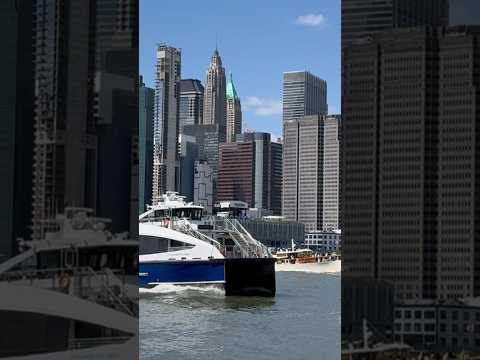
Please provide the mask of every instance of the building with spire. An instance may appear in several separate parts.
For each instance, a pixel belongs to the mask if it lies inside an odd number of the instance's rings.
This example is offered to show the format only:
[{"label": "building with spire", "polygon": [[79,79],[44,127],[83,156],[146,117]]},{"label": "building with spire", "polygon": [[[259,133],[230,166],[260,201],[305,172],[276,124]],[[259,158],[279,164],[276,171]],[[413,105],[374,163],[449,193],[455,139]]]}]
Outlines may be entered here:
[{"label": "building with spire", "polygon": [[230,72],[229,80],[227,84],[226,93],[226,112],[226,142],[235,142],[236,134],[241,134],[242,130],[242,115],[240,98],[238,96],[235,87],[233,83],[232,75]]},{"label": "building with spire", "polygon": [[222,64],[221,58],[217,49],[216,48],[211,58],[211,62],[207,70],[204,93],[204,105],[203,124],[210,125],[215,124],[219,125],[219,142],[225,142],[226,134],[226,83],[225,70]]}]

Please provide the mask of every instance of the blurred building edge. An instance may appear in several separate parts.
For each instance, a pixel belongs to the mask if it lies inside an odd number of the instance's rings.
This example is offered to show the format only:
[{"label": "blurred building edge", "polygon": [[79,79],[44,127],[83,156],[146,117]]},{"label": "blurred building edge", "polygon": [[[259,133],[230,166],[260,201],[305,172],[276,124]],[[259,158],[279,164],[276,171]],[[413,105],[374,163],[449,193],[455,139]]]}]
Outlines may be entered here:
[{"label": "blurred building edge", "polygon": [[1,119],[0,123],[1,145],[0,187],[2,196],[2,206],[0,210],[0,262],[9,258],[17,252],[16,238],[31,238],[31,232],[32,196],[33,127],[33,109],[34,99],[33,62],[33,0],[18,1],[7,0],[0,2],[0,27],[2,36],[0,42],[1,51],[0,70],[2,81],[0,88],[0,107]]},{"label": "blurred building edge", "polygon": [[138,199],[139,205],[138,210],[139,214],[146,211],[146,205],[152,205],[152,191],[153,169],[153,140],[154,118],[154,112],[155,90],[146,86],[143,82],[143,78],[140,76],[139,99],[139,139],[138,143],[139,149],[139,194]]},{"label": "blurred building edge", "polygon": [[[401,22],[387,21],[384,27],[376,27],[375,31],[363,27],[369,21],[357,21],[363,12],[364,18],[374,17],[378,9],[366,6],[363,0],[343,0],[342,5],[342,65],[343,165],[343,244],[342,285],[348,290],[342,298],[342,334],[362,336],[351,328],[363,316],[374,322],[376,317],[364,312],[365,298],[351,297],[357,282],[366,277],[373,283],[388,282],[394,288],[395,306],[405,315],[405,306],[418,306],[416,310],[423,316],[422,303],[427,300],[437,304],[480,296],[478,242],[477,237],[478,211],[478,135],[477,128],[479,100],[479,26],[446,27],[447,17],[441,7],[448,1],[400,1],[378,2],[378,7],[396,3],[405,6],[401,15],[398,8],[391,8],[393,20],[403,18]],[[442,335],[437,326],[433,331],[430,323],[417,322],[420,328],[407,330],[410,325],[406,320],[393,330],[396,337],[417,349],[433,348],[444,351],[480,348],[480,337],[453,337],[450,328]],[[471,19],[480,9],[478,1],[450,1],[449,11],[451,24],[463,24],[460,13]],[[415,10],[421,3],[426,13],[419,18]],[[470,311],[467,305],[458,303],[459,310]],[[382,328],[382,319],[377,319],[376,328]],[[352,317],[349,311],[359,312]],[[465,12],[468,2],[470,13]]]},{"label": "blurred building edge", "polygon": [[342,342],[352,342],[363,338],[364,334],[364,322],[365,320],[369,330],[372,333],[374,342],[387,342],[393,340],[394,308],[394,287],[384,281],[379,281],[367,278],[357,278],[346,276],[342,274],[341,297],[342,309],[341,330]]},{"label": "blurred building edge", "polygon": [[[135,169],[138,164],[137,147],[133,146],[138,136],[138,21],[138,5],[136,1],[100,0],[93,2],[68,2],[39,0],[34,2],[34,80],[35,86],[34,121],[32,219],[33,239],[41,239],[47,231],[51,230],[47,221],[63,211],[66,206],[82,206],[95,209],[96,215],[112,219],[111,231],[115,232],[128,231],[136,235],[136,222],[132,221],[132,208],[137,196],[131,193],[138,181]],[[115,11],[105,11],[108,7]]]}]

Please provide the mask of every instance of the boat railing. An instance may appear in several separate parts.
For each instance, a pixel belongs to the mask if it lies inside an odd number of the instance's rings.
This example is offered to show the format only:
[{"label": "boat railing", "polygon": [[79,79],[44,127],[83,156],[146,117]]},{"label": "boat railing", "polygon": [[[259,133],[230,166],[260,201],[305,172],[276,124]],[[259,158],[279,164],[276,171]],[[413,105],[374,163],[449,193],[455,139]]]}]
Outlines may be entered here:
[{"label": "boat railing", "polygon": [[267,248],[260,242],[252,237],[250,233],[243,227],[237,219],[229,218],[224,218],[222,220],[226,229],[231,230],[232,233],[237,235],[234,236],[242,240],[248,254],[248,257],[257,257],[255,258],[264,257],[269,257],[269,253]]},{"label": "boat railing", "polygon": [[[229,233],[231,239],[236,245],[236,250],[232,252],[236,258],[238,256],[247,258],[252,257],[269,257],[271,256],[266,246],[252,237],[250,233],[245,229],[237,219],[229,218],[222,218],[210,215],[202,218],[203,225],[210,225],[213,230],[218,231],[224,231]],[[147,217],[140,220],[142,222],[150,222],[156,225],[179,231],[212,245],[216,246],[221,252],[226,252],[226,247],[222,245],[217,241],[206,235],[202,232],[193,228],[189,220],[172,217],[168,218],[162,217]]]},{"label": "boat railing", "polygon": [[133,301],[129,299],[125,291],[125,274],[124,270],[119,270],[103,269],[99,271],[95,271],[90,267],[72,267],[70,268],[60,268],[38,269],[10,271],[0,274],[0,282],[7,282],[42,288],[59,292],[100,303],[105,306],[120,310],[130,315],[135,315],[135,305]]},{"label": "boat railing", "polygon": [[257,253],[261,253],[259,257],[271,257],[271,255],[267,247],[259,241],[254,238],[237,219],[228,219],[242,235],[246,237],[248,241],[255,249],[256,254]]},{"label": "boat railing", "polygon": [[220,248],[221,244],[217,241],[213,239],[199,231],[194,229],[188,220],[184,219],[173,219],[172,224],[172,228],[178,230],[187,234],[197,239]]}]

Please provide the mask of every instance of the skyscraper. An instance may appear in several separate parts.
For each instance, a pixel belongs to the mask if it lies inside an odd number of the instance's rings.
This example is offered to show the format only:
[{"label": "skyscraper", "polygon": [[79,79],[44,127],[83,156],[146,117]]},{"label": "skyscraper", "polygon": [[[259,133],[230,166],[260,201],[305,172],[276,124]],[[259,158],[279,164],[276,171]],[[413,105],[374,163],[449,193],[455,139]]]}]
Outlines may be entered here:
[{"label": "skyscraper", "polygon": [[449,21],[449,0],[385,0],[381,1],[361,0],[342,0],[341,4],[342,20],[342,47],[354,43],[360,43],[369,39],[373,35],[393,28],[414,26],[421,25],[429,25],[434,26],[447,25]]},{"label": "skyscraper", "polygon": [[186,201],[194,201],[194,175],[195,163],[198,159],[198,147],[195,137],[189,136],[184,134],[180,134],[179,139],[180,155],[178,192],[183,196],[185,196]]},{"label": "skyscraper", "polygon": [[324,127],[324,136],[323,143],[324,147],[323,156],[323,170],[322,174],[323,178],[323,223],[322,227],[324,231],[338,229],[340,228],[340,177],[341,121],[341,116],[329,116],[325,118]]},{"label": "skyscraper", "polygon": [[[57,213],[62,213],[65,206],[87,206],[94,207],[96,203],[96,185],[93,181],[97,178],[95,162],[90,160],[97,158],[97,134],[94,120],[95,110],[91,105],[95,94],[85,80],[93,81],[94,67],[90,66],[91,55],[96,52],[90,40],[92,27],[90,14],[92,3],[84,4],[72,2],[66,7],[50,6],[45,3],[38,3],[36,7],[35,40],[34,48],[35,56],[35,67],[36,99],[34,110],[34,151],[33,174],[33,237],[40,240],[52,226],[46,219],[53,219]],[[75,61],[71,61],[66,54],[75,51]],[[70,18],[74,13],[77,21],[61,21]],[[45,41],[45,37],[55,39],[51,41]],[[76,38],[68,36],[76,33]],[[85,164],[84,168],[76,164]]]},{"label": "skyscraper", "polygon": [[328,111],[327,100],[327,83],[321,79],[307,71],[296,71],[292,72],[285,72],[283,75],[283,121],[295,120],[308,115],[326,115]]},{"label": "skyscraper", "polygon": [[[204,170],[203,175],[197,179],[197,185],[195,185],[194,198],[196,199],[201,198],[204,204],[208,205],[209,209],[213,208],[213,204],[216,200],[216,194],[218,174],[219,144],[219,124],[213,124],[211,125],[185,125],[184,128],[183,135],[194,138],[197,146],[197,160],[200,160],[199,166]],[[203,181],[209,181],[208,186],[204,187],[203,185],[196,186],[203,183]],[[196,193],[197,189],[201,194]],[[210,197],[212,198],[210,202]]]},{"label": "skyscraper", "polygon": [[218,173],[218,164],[219,142],[219,125],[186,125],[184,128],[184,135],[195,138],[196,143],[198,147],[198,158],[207,161],[210,166],[213,173],[213,176],[216,180]]},{"label": "skyscraper", "polygon": [[153,135],[154,109],[155,89],[146,87],[142,78],[140,78],[139,97],[139,213],[144,212],[147,204],[151,204],[152,196],[153,164]]},{"label": "skyscraper", "polygon": [[226,129],[226,142],[234,142],[236,135],[242,133],[242,115],[240,99],[237,94],[236,90],[233,83],[232,74],[230,73],[229,80],[227,84],[226,97],[227,110]]},{"label": "skyscraper", "polygon": [[271,142],[271,158],[270,162],[271,166],[270,182],[271,180],[270,200],[270,204],[269,208],[273,213],[275,215],[282,215],[282,188],[283,176],[282,178],[283,170],[283,144],[279,142]]},{"label": "skyscraper", "polygon": [[426,28],[386,32],[378,35],[370,44],[346,49],[345,56],[349,64],[345,73],[346,81],[363,87],[350,86],[345,93],[344,136],[344,180],[344,244],[345,274],[353,276],[365,276],[394,283],[397,300],[420,299],[451,299],[480,295],[480,288],[474,280],[478,260],[475,256],[474,224],[478,221],[476,212],[475,179],[478,166],[473,159],[476,153],[478,137],[473,130],[478,116],[471,110],[479,102],[469,89],[476,88],[478,80],[477,67],[472,65],[480,61],[480,54],[474,45],[480,38],[476,28],[430,29]]},{"label": "skyscraper", "polygon": [[254,153],[254,180],[253,184],[254,200],[252,206],[259,209],[270,209],[271,187],[271,136],[269,133],[257,132],[251,133],[244,133],[236,136],[236,142],[239,143],[251,142],[255,145],[253,149]]},{"label": "skyscraper", "polygon": [[195,79],[182,79],[180,83],[179,130],[180,135],[181,134],[185,125],[191,125],[202,124],[203,114],[204,88],[200,81]]},{"label": "skyscraper", "polygon": [[323,150],[324,116],[318,115],[312,115],[284,121],[283,168],[283,186],[282,213],[286,220],[304,223],[306,232],[322,229],[323,217],[322,209],[323,201]]},{"label": "skyscraper", "polygon": [[224,142],[226,137],[226,85],[225,70],[222,64],[221,58],[217,49],[216,48],[211,58],[211,62],[206,72],[204,103],[203,124],[208,125],[215,124],[219,124],[219,130],[220,142]]},{"label": "skyscraper", "polygon": [[181,75],[181,51],[175,48],[165,45],[159,45],[157,51],[156,79],[155,98],[154,125],[154,146],[152,200],[154,204],[159,201],[163,193],[167,191],[175,191],[178,163],[177,140],[178,136],[179,120],[180,79]]},{"label": "skyscraper", "polygon": [[242,142],[226,143],[220,144],[219,159],[219,169],[217,193],[217,201],[226,201],[237,200],[247,202],[249,207],[254,207],[255,201],[255,142],[251,141],[247,142]]}]

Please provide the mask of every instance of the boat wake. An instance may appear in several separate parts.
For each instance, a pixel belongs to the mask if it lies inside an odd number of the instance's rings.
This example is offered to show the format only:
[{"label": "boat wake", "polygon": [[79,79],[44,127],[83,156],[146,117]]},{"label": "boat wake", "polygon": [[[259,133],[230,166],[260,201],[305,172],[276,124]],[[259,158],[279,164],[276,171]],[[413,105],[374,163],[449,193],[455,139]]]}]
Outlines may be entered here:
[{"label": "boat wake", "polygon": [[219,285],[215,284],[215,285],[210,284],[202,285],[183,285],[165,284],[161,284],[151,288],[139,288],[139,296],[160,295],[180,294],[187,293],[196,293],[203,294],[225,296],[224,286],[220,284]]},{"label": "boat wake", "polygon": [[299,272],[320,274],[324,274],[339,275],[341,272],[341,261],[339,260],[326,263],[319,263],[297,264],[275,264],[275,272]]}]

